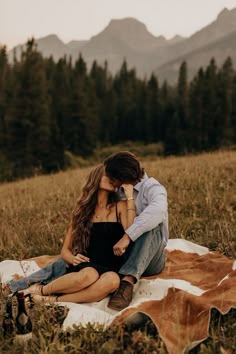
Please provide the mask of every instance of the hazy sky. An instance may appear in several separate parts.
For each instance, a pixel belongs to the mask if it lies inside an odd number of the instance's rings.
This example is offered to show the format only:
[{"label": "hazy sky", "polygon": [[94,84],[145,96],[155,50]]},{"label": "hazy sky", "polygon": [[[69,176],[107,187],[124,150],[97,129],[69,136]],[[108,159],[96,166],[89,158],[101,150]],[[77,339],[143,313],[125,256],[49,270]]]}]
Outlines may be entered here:
[{"label": "hazy sky", "polygon": [[236,0],[0,0],[0,42],[5,44],[10,48],[15,45],[26,41],[29,37],[33,36],[37,38],[50,34],[57,34],[63,41],[67,42],[73,39],[87,39],[101,31],[107,26],[110,20],[114,18],[134,17],[144,23],[150,32],[157,36],[164,35],[168,38],[172,37],[177,34],[188,36],[214,20],[220,11],[225,7],[231,9],[236,7]]}]

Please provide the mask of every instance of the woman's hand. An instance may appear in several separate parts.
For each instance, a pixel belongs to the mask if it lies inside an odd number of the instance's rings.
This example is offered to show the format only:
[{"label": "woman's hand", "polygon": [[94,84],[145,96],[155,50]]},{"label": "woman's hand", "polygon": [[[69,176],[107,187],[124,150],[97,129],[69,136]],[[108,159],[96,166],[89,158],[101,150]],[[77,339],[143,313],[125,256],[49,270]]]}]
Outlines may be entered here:
[{"label": "woman's hand", "polygon": [[134,186],[131,184],[125,184],[125,183],[120,186],[123,188],[126,198],[126,199],[131,198],[133,198],[133,190]]},{"label": "woman's hand", "polygon": [[77,254],[77,255],[73,257],[72,264],[74,266],[75,266],[83,262],[89,262],[90,260],[89,258],[81,254]]}]

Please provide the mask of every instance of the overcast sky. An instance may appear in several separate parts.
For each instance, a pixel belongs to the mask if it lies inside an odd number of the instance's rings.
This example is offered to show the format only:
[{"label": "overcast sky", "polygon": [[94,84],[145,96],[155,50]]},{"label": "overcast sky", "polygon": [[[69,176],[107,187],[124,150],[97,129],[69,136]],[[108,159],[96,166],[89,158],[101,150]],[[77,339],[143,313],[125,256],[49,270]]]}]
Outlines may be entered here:
[{"label": "overcast sky", "polygon": [[215,20],[219,12],[225,7],[229,9],[236,8],[236,0],[0,0],[0,42],[7,45],[8,49],[17,44],[25,42],[27,39],[33,36],[37,38],[51,34],[57,34],[63,41],[67,42],[73,39],[87,39],[103,30],[108,24],[111,19],[116,18],[133,17],[139,20],[145,24],[150,32],[156,36],[163,35],[170,38],[177,34],[184,36],[188,36],[204,26]]}]

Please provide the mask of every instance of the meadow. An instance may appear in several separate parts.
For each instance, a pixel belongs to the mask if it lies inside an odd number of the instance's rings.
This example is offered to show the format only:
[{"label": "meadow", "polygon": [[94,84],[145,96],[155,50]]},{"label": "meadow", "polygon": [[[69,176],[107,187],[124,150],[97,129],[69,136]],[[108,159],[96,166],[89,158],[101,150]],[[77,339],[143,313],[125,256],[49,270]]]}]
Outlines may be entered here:
[{"label": "meadow", "polygon": [[[218,251],[232,258],[236,258],[236,228],[235,223],[236,201],[236,151],[229,150],[190,156],[161,158],[162,157],[140,159],[148,175],[157,178],[166,188],[168,193],[170,238],[183,238]],[[85,167],[45,176],[38,176],[20,181],[0,185],[0,261],[7,259],[23,259],[44,254],[59,254],[64,236],[69,223],[71,214],[87,174],[91,167]],[[14,353],[154,353],[166,353],[165,347],[159,338],[155,328],[149,322],[143,329],[113,328],[103,332],[98,328],[77,328],[71,335],[60,333],[60,322],[64,315],[37,305],[32,309],[36,324],[34,340],[27,349],[14,345]],[[223,317],[215,312],[212,317],[210,338],[190,352],[195,353],[236,353],[236,334],[235,311],[231,310],[229,314]],[[0,353],[8,353],[12,348],[11,344],[4,340],[0,331]],[[2,306],[0,316],[0,322],[2,318]],[[0,294],[2,303],[4,298]]]}]

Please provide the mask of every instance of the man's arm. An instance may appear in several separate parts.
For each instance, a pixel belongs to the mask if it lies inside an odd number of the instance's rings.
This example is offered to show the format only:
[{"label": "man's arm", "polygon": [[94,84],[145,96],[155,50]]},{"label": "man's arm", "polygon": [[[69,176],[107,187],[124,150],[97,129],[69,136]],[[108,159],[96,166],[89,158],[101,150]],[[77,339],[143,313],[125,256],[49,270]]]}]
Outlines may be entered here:
[{"label": "man's arm", "polygon": [[155,184],[147,188],[146,195],[148,203],[147,207],[135,218],[133,224],[127,229],[124,235],[116,244],[113,248],[115,255],[120,256],[124,253],[131,241],[135,241],[144,233],[153,229],[157,226],[164,221],[167,215],[167,194],[166,190],[161,184]]},{"label": "man's arm", "polygon": [[153,229],[157,226],[164,221],[167,215],[167,206],[168,208],[167,199],[167,194],[166,190],[162,185],[158,184],[158,185],[154,184],[148,188],[147,193],[148,206],[136,217],[133,224],[126,230],[126,234],[129,236],[132,241],[136,241],[141,235]]}]

